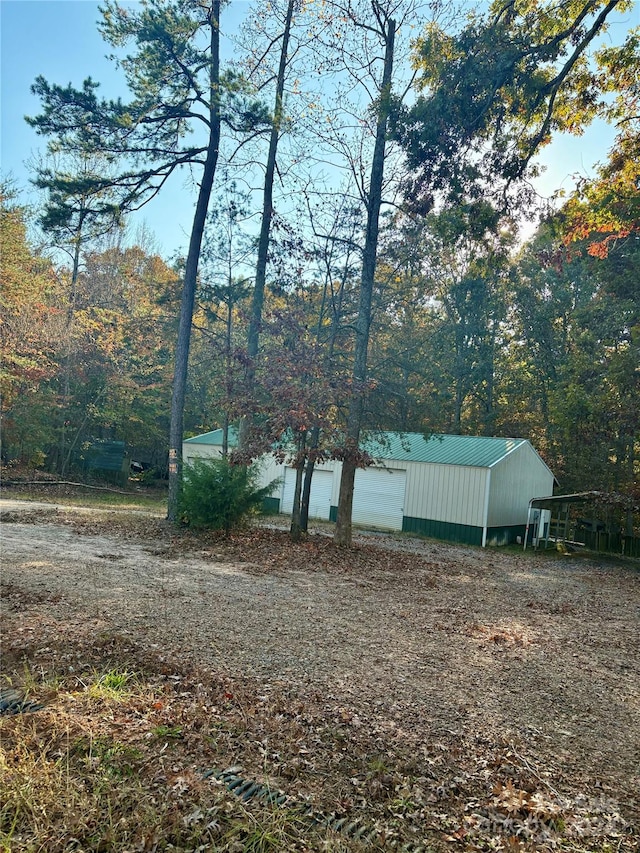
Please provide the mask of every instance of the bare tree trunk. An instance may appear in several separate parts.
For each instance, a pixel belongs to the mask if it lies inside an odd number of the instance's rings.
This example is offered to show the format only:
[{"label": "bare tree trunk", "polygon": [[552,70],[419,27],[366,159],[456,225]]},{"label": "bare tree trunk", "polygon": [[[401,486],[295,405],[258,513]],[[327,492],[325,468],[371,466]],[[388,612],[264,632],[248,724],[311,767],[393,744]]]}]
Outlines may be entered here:
[{"label": "bare tree trunk", "polygon": [[373,292],[376,268],[380,212],[384,171],[385,146],[389,113],[396,21],[389,19],[386,26],[383,76],[378,110],[375,145],[370,177],[369,195],[367,201],[367,219],[356,333],[353,375],[353,394],[348,410],[346,437],[346,454],[343,462],[337,520],[334,541],[339,545],[350,546],[352,539],[352,507],[357,453],[359,445],[366,391],[367,361]]},{"label": "bare tree trunk", "polygon": [[[226,459],[229,454],[229,432],[230,424],[229,415],[231,392],[231,379],[232,357],[231,351],[232,339],[233,303],[230,296],[227,305],[226,330],[225,351],[225,365],[226,373],[225,380],[226,384],[225,391],[225,407],[223,423],[222,450],[222,456]],[[229,276],[229,286],[231,286],[231,276]]]},{"label": "bare tree trunk", "polygon": [[80,257],[82,242],[82,230],[85,218],[84,212],[81,211],[74,243],[70,301],[68,309],[65,329],[66,339],[66,350],[64,362],[62,401],[62,420],[59,439],[59,450],[58,469],[61,477],[65,477],[71,456],[71,448],[67,456],[66,448],[67,436],[67,419],[70,394],[70,383],[72,367],[72,338],[77,302],[77,291],[80,263]]},{"label": "bare tree trunk", "polygon": [[461,423],[461,419],[464,397],[463,381],[461,372],[459,367],[456,367],[455,389],[454,420],[453,430],[454,434],[461,434],[462,430]]},{"label": "bare tree trunk", "polygon": [[290,536],[292,541],[296,542],[300,540],[302,536],[303,530],[301,523],[301,494],[303,481],[304,467],[303,461],[296,468],[296,480],[294,490],[292,516],[290,530]]},{"label": "bare tree trunk", "polygon": [[223,425],[222,429],[223,433],[222,438],[222,454],[223,458],[227,459],[229,454],[229,431],[230,425],[228,413],[225,411],[223,418]]},{"label": "bare tree trunk", "polygon": [[[263,206],[259,239],[258,243],[255,280],[247,336],[247,351],[249,362],[247,373],[247,391],[251,395],[255,378],[255,369],[254,365],[258,352],[266,282],[266,271],[273,213],[273,189],[275,174],[277,152],[283,113],[283,100],[290,34],[296,0],[289,0],[283,33],[276,87],[275,105],[266,166],[263,196]],[[246,417],[241,421],[239,442],[241,449],[247,445],[250,418]]]},{"label": "bare tree trunk", "polygon": [[185,397],[192,324],[198,269],[202,240],[218,159],[221,130],[220,113],[220,79],[219,26],[221,0],[214,0],[209,14],[211,57],[209,127],[209,140],[203,176],[200,186],[190,239],[183,285],[175,360],[171,413],[169,452],[169,490],[167,518],[173,522],[177,519],[179,494],[182,468],[182,450]]},{"label": "bare tree trunk", "polygon": [[497,331],[496,333],[497,323],[495,316],[495,312],[493,312],[490,321],[488,351],[486,362],[486,395],[485,406],[484,429],[485,435],[491,436],[495,434],[495,424],[496,418],[495,403],[494,399],[495,395],[495,354]]},{"label": "bare tree trunk", "polygon": [[308,532],[308,527],[310,496],[317,449],[318,449],[320,437],[320,430],[319,426],[315,425],[312,429],[309,451],[307,458],[307,462],[304,471],[304,480],[300,504],[300,527],[304,532]]}]

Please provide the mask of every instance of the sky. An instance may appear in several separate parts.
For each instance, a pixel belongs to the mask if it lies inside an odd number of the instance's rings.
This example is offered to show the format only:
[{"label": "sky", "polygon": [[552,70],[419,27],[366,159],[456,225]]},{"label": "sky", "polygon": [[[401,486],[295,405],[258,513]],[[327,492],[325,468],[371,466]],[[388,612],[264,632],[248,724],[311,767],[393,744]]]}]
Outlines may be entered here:
[{"label": "sky", "polygon": [[[24,120],[25,115],[36,115],[40,110],[39,100],[31,94],[30,88],[37,76],[42,75],[51,83],[80,85],[89,76],[100,84],[99,95],[106,97],[127,97],[122,77],[106,57],[109,47],[102,39],[95,25],[99,18],[99,3],[92,0],[0,0],[0,84],[1,88],[0,127],[0,167],[3,178],[12,178],[20,191],[22,203],[37,203],[39,193],[28,185],[30,174],[26,164],[38,151],[43,152],[47,144]],[[178,178],[130,222],[133,228],[143,226],[154,235],[158,251],[165,259],[187,247],[195,203],[195,194]],[[244,0],[233,0],[233,15],[242,16],[250,4]]]},{"label": "sky", "polygon": [[[44,149],[45,143],[24,120],[24,115],[35,115],[39,110],[39,102],[29,91],[37,75],[42,75],[50,82],[79,86],[88,75],[101,84],[100,93],[107,97],[127,96],[120,77],[106,56],[108,47],[102,40],[95,25],[99,17],[98,3],[93,0],[0,0],[1,84],[0,166],[3,179],[12,178],[23,203],[37,203],[37,194],[29,185],[28,160]],[[549,196],[557,189],[572,190],[575,175],[590,177],[595,163],[604,161],[613,142],[614,130],[598,121],[581,137],[558,138],[544,152],[540,159],[547,169],[536,185],[540,195]],[[194,193],[177,177],[158,197],[140,212],[132,223],[133,228],[143,225],[154,235],[157,249],[166,258],[186,247],[195,203]],[[640,1],[631,14],[621,16],[612,24],[609,37],[614,42],[621,42],[628,28],[640,24]],[[227,13],[227,20],[243,18],[249,6],[248,0],[231,0],[231,8]]]}]

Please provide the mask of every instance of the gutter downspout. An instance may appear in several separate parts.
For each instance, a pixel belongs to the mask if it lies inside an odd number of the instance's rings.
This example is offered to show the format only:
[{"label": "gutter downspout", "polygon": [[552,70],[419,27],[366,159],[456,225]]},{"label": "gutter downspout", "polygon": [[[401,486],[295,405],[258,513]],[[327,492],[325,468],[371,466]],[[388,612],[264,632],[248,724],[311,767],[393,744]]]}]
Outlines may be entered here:
[{"label": "gutter downspout", "polygon": [[485,548],[487,541],[488,516],[489,510],[490,489],[491,477],[491,468],[487,468],[487,474],[485,492],[484,517],[483,522],[482,543],[482,547]]}]

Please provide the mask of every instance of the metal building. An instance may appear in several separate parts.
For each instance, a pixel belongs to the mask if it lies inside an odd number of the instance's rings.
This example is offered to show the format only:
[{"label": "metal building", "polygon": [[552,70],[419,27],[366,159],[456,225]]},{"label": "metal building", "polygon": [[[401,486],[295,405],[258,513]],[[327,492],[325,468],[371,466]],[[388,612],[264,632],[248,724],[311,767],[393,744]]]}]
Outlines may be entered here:
[{"label": "metal building", "polygon": [[[528,440],[522,439],[445,435],[424,436],[417,433],[382,433],[362,444],[375,460],[374,466],[356,472],[352,519],[354,524],[389,530],[405,531],[457,542],[484,546],[514,542],[524,538],[530,501],[537,496],[553,494],[554,476]],[[310,507],[310,517],[336,520],[341,462],[318,465],[314,473]],[[267,483],[278,477],[281,482],[273,496],[273,508],[283,512],[291,511],[295,471],[267,456],[262,462],[261,482]],[[186,463],[195,457],[220,456],[223,431],[216,430],[184,441],[183,452]]]}]

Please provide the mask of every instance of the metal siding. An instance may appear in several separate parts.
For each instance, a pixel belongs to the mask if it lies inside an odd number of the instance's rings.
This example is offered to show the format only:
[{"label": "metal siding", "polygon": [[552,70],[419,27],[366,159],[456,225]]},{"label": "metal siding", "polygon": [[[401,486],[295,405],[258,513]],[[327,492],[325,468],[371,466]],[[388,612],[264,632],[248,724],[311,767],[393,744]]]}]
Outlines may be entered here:
[{"label": "metal siding", "polygon": [[261,510],[262,514],[268,515],[272,515],[280,513],[280,499],[277,497],[268,497],[263,500],[263,502]]},{"label": "metal siding", "polygon": [[405,517],[403,521],[403,532],[413,533],[443,540],[472,545],[481,545],[483,528],[462,524],[454,524],[444,521],[428,519]]},{"label": "metal siding", "polygon": [[[412,453],[424,456],[425,448],[448,454],[448,462],[407,461],[406,466],[406,491],[401,499],[388,492],[390,481],[381,480],[387,491],[378,493],[377,503],[364,497],[361,504],[358,492],[358,479],[364,472],[357,472],[353,507],[360,507],[353,517],[354,522],[400,529],[402,516],[482,529],[485,523],[484,517],[486,477],[491,476],[489,505],[486,523],[489,528],[500,528],[525,523],[529,500],[535,496],[553,493],[553,475],[528,441],[520,440],[479,438],[466,436],[448,436],[451,441],[425,442],[421,435],[411,434],[408,445],[396,436],[391,443],[388,453],[396,452],[402,446],[406,457]],[[220,446],[210,443],[212,438],[221,440],[221,430],[183,442],[183,451],[186,462],[196,457],[220,457]],[[277,477],[284,477],[284,467],[275,462],[272,456],[266,456],[261,465],[260,485],[265,485]],[[322,469],[332,474],[332,492],[329,506],[336,507],[338,500],[341,466],[338,461],[322,465]],[[461,447],[460,440],[466,445],[464,453],[481,450],[482,461],[476,459],[475,465],[461,465],[462,453],[458,454],[454,463],[454,450]],[[495,459],[498,453],[504,454],[490,468],[484,466],[491,456]],[[378,507],[381,503],[396,507],[381,514]],[[273,494],[282,495],[282,484]],[[367,469],[381,474],[383,468]]]},{"label": "metal siding", "polygon": [[284,466],[280,463],[271,455],[266,455],[252,463],[254,466],[258,466],[258,483],[259,487],[264,487],[275,481],[277,481],[270,495],[281,500],[282,484],[284,477]]},{"label": "metal siding", "polygon": [[183,444],[183,460],[185,464],[191,464],[196,459],[217,459],[221,458],[221,447],[212,445],[194,445],[185,441]]},{"label": "metal siding", "polygon": [[364,441],[362,446],[376,459],[406,462],[417,462],[475,467],[490,467],[525,442],[525,439],[461,435],[433,435],[426,438],[420,433],[398,433],[386,432],[378,439],[374,436]]},{"label": "metal siding", "polygon": [[552,494],[554,478],[552,473],[530,444],[526,443],[492,467],[488,523],[489,527],[502,527],[526,524],[529,501],[534,496]]},{"label": "metal siding", "polygon": [[129,471],[129,461],[126,451],[125,442],[118,440],[95,440],[84,453],[84,467],[91,470],[98,470],[121,473]]},{"label": "metal siding", "polygon": [[352,521],[356,524],[369,524],[376,527],[394,530],[401,530],[404,511],[406,484],[406,471],[398,469],[380,469],[370,468],[356,471],[353,500]]},{"label": "metal siding", "polygon": [[435,464],[412,463],[407,465],[407,494],[404,514],[409,517],[444,521],[450,523],[482,527],[484,519],[485,484],[488,473],[487,469]]},{"label": "metal siding", "polygon": [[[220,428],[215,430],[185,439],[184,443],[190,444],[222,446],[223,440],[223,430]],[[234,427],[230,427],[228,434],[228,442],[230,447],[237,447],[238,430]]]},{"label": "metal siding", "polygon": [[[330,512],[333,477],[333,471],[314,470],[310,498],[309,517],[328,520],[330,516]],[[281,508],[282,513],[292,513],[296,474],[295,469],[287,467],[284,474]]]},{"label": "metal siding", "polygon": [[489,528],[487,532],[487,545],[494,547],[510,544],[515,544],[519,536],[522,542],[525,535],[526,525],[517,525]]}]

